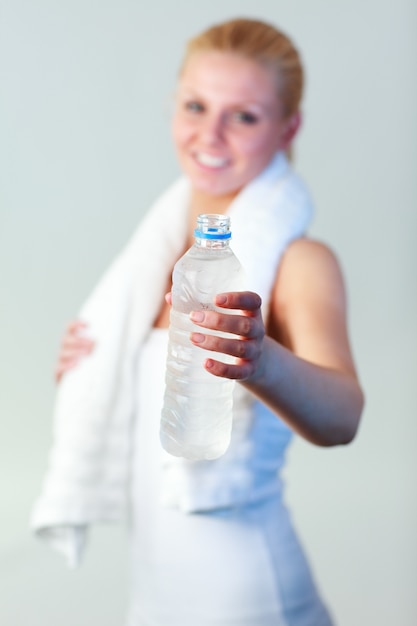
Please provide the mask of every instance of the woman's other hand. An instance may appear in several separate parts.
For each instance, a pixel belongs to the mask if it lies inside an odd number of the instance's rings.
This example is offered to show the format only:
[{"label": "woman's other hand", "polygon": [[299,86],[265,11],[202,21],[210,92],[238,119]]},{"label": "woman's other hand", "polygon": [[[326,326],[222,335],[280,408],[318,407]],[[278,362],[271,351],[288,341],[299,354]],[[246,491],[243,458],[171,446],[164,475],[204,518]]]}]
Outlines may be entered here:
[{"label": "woman's other hand", "polygon": [[[192,333],[191,340],[193,344],[207,350],[222,353],[236,357],[235,363],[228,364],[209,358],[205,362],[206,369],[214,375],[237,380],[246,380],[256,372],[261,354],[265,330],[261,313],[261,297],[252,291],[220,293],[215,297],[214,304],[219,308],[229,309],[227,314],[217,310],[193,311],[190,315],[191,320],[197,325],[210,330],[228,333],[237,336],[234,338],[196,332]],[[229,311],[236,311],[236,314]]]},{"label": "woman's other hand", "polygon": [[87,324],[79,320],[75,320],[68,325],[66,331],[62,340],[54,375],[56,382],[59,383],[63,375],[77,365],[80,359],[91,353],[95,343],[85,335]]}]

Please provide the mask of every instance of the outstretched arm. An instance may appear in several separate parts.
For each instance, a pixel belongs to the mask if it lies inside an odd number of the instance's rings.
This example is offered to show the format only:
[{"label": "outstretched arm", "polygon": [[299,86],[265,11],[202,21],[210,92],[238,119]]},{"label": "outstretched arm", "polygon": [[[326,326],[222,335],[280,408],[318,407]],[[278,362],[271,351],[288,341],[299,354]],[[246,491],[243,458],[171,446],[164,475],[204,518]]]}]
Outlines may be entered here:
[{"label": "outstretched arm", "polygon": [[[211,311],[192,313],[192,320],[202,327],[202,333],[194,333],[191,338],[194,344],[206,349],[233,355],[238,358],[235,364],[225,364],[213,359],[206,359],[205,367],[214,375],[237,379],[290,425],[296,432],[317,445],[329,446],[351,442],[356,432],[364,401],[355,370],[348,339],[346,323],[346,301],[343,280],[336,258],[326,246],[303,238],[293,243],[285,254],[272,296],[270,315],[270,336],[266,336],[260,309],[261,302],[259,296],[251,292],[220,294],[215,302],[218,307],[236,310],[237,315]],[[204,327],[236,334],[234,339],[204,335]]]}]

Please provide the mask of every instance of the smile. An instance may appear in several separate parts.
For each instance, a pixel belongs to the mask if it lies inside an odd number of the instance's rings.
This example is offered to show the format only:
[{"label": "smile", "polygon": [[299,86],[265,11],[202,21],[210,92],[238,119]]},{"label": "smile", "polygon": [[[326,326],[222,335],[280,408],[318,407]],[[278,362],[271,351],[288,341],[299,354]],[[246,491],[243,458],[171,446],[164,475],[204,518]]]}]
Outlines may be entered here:
[{"label": "smile", "polygon": [[224,167],[229,164],[229,160],[223,157],[218,157],[210,155],[206,153],[200,152],[196,152],[194,155],[195,160],[201,165],[214,169],[219,169]]}]

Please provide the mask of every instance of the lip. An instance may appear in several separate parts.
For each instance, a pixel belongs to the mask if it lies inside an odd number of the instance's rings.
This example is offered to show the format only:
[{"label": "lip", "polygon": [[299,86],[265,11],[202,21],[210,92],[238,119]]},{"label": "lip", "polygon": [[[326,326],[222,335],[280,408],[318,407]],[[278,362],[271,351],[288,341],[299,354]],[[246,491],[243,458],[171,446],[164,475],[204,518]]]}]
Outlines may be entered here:
[{"label": "lip", "polygon": [[210,154],[210,153],[202,151],[193,151],[192,156],[195,163],[200,167],[206,170],[211,171],[219,171],[224,169],[229,166],[231,160],[223,156]]}]

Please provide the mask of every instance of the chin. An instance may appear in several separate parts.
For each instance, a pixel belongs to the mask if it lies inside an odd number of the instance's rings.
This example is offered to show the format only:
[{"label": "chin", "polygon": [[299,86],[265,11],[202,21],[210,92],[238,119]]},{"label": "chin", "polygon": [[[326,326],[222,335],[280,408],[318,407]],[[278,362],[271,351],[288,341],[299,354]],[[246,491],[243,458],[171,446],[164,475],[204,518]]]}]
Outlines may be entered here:
[{"label": "chin", "polygon": [[193,181],[190,177],[190,180],[192,187],[197,193],[206,195],[211,196],[214,198],[227,197],[233,197],[237,195],[241,189],[243,185],[221,185],[214,182],[201,184],[201,181]]},{"label": "chin", "polygon": [[227,180],[222,174],[217,172],[207,173],[203,174],[189,171],[185,172],[191,183],[192,187],[196,192],[217,197],[224,196],[236,195],[246,183],[238,180],[231,180],[229,176]]}]

